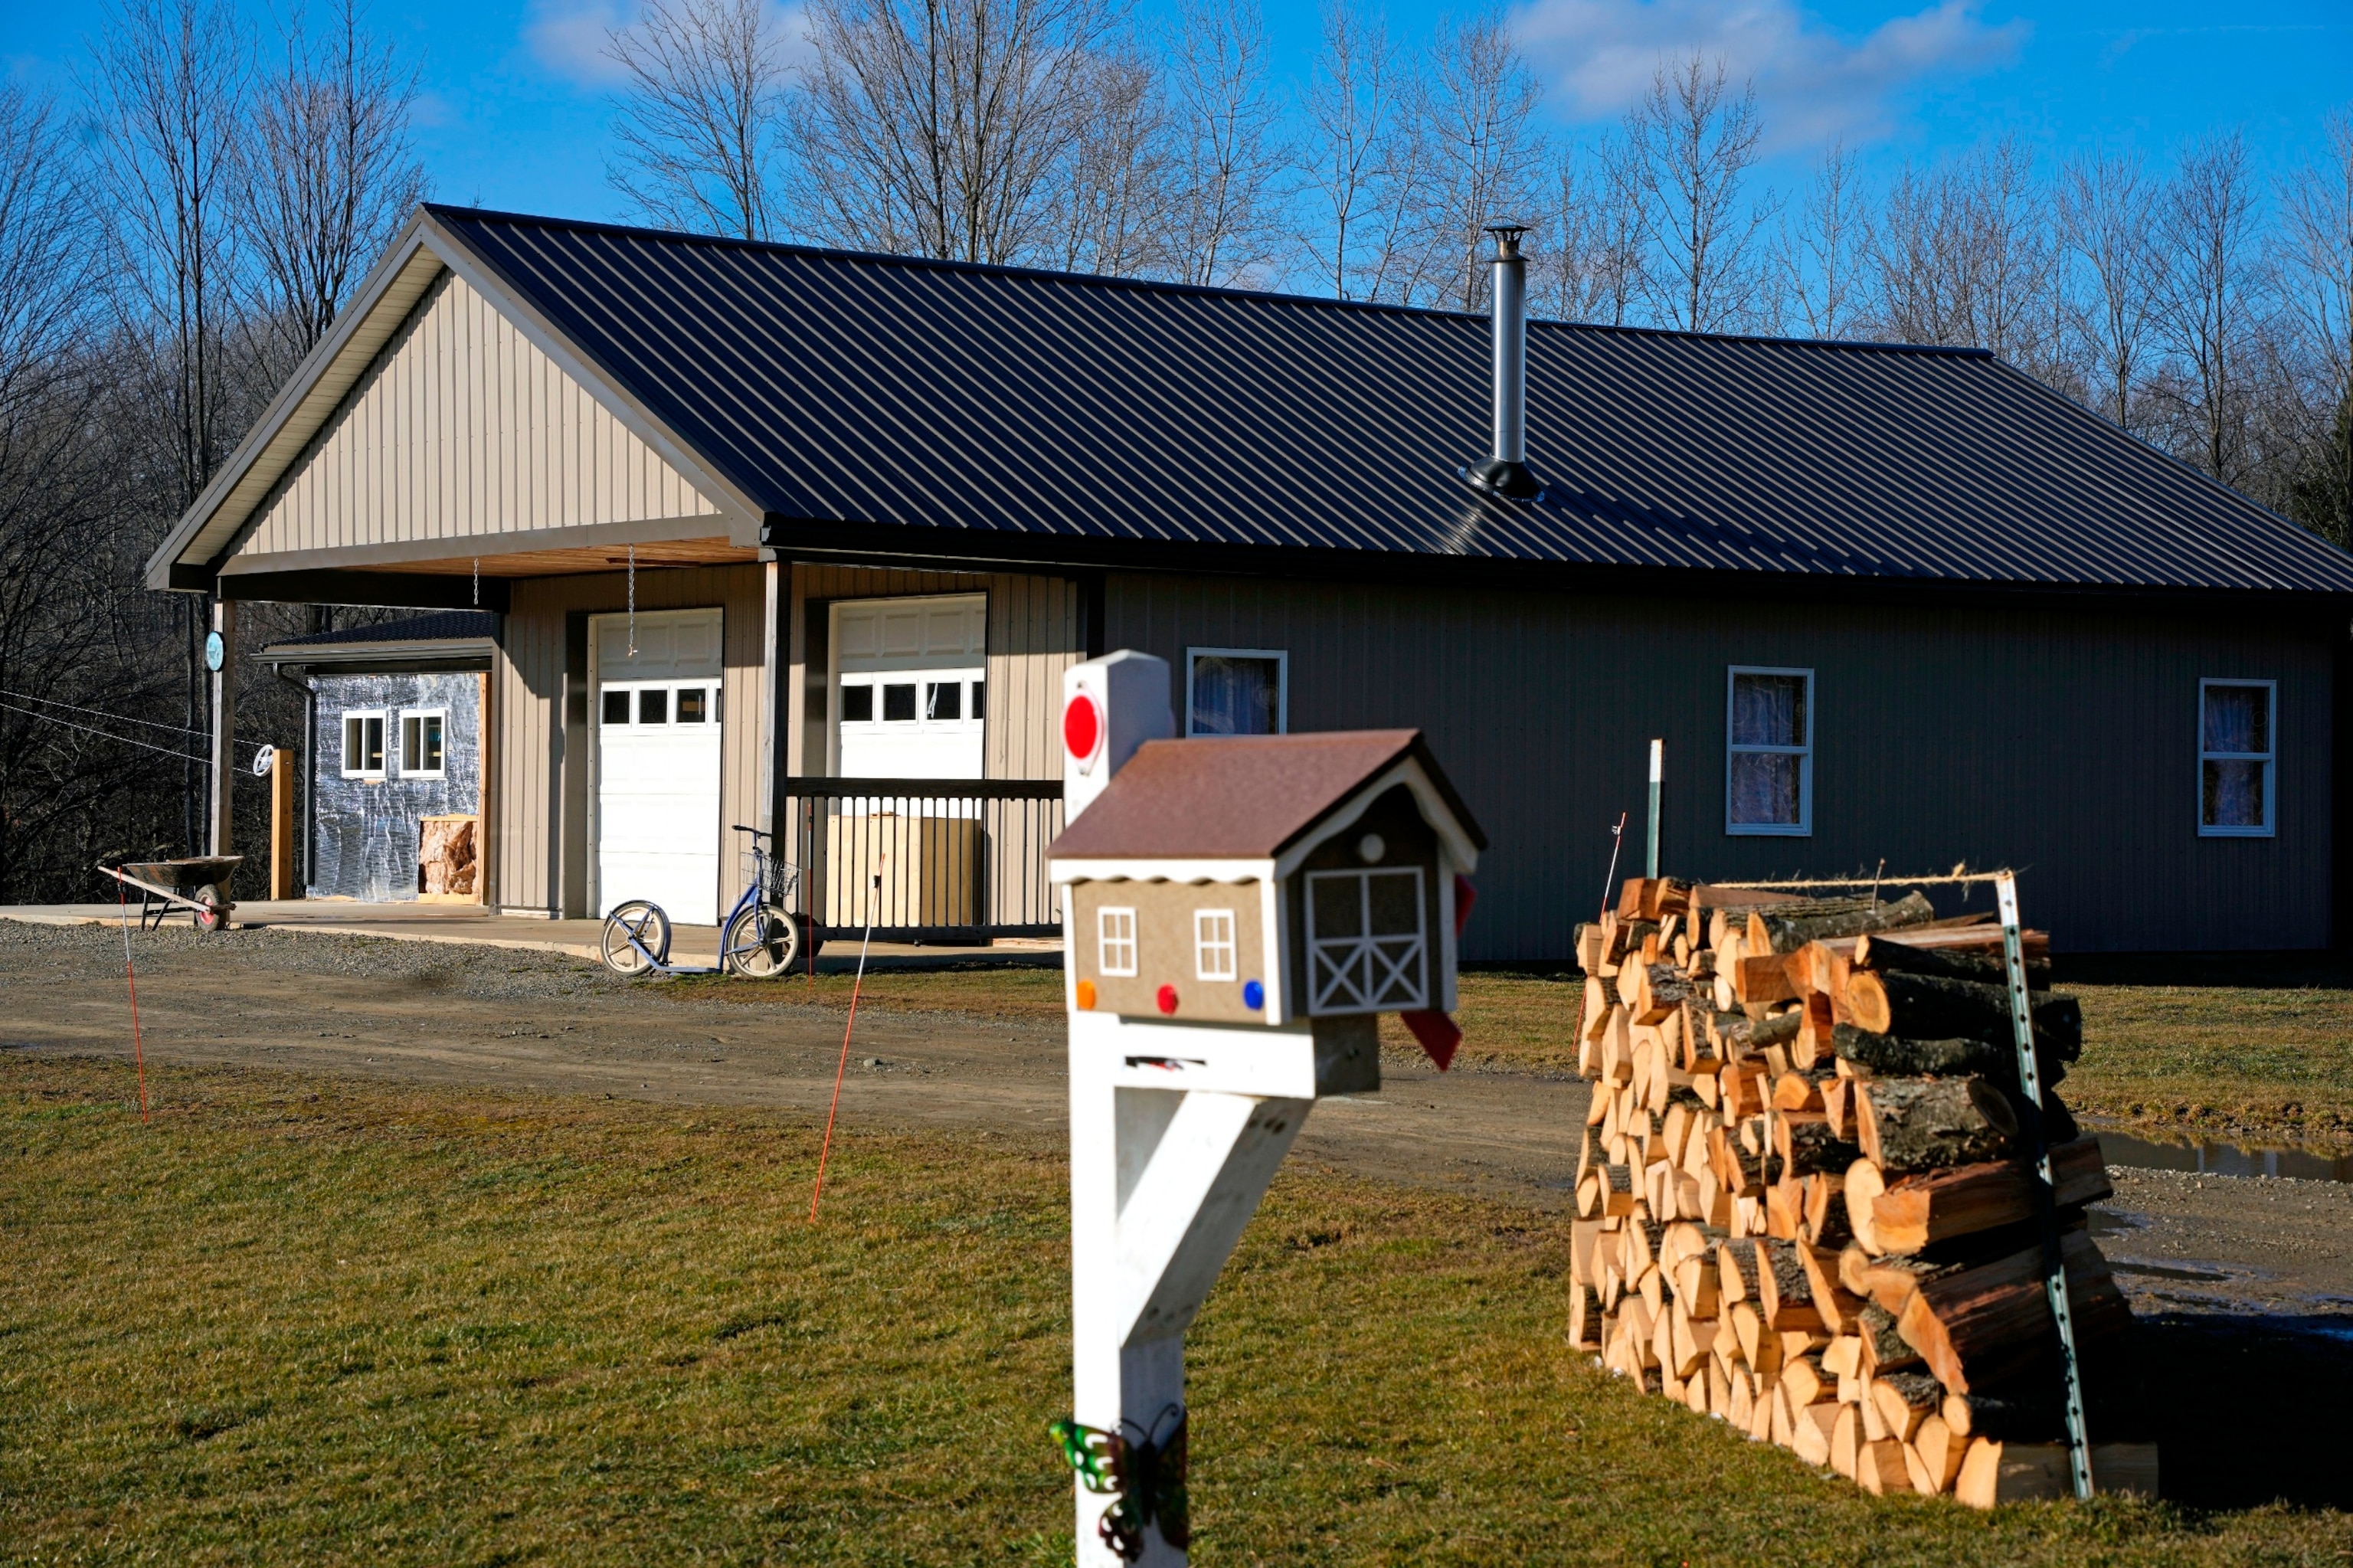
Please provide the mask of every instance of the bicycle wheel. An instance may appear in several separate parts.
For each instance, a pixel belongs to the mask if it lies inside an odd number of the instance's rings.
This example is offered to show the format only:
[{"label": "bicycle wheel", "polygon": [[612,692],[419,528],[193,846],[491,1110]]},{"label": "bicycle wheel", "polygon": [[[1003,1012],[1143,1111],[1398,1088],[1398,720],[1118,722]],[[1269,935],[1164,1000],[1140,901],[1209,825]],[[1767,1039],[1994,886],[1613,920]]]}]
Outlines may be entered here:
[{"label": "bicycle wheel", "polygon": [[632,900],[617,906],[604,922],[600,948],[604,965],[614,973],[628,977],[641,975],[668,960],[671,927],[665,913],[656,905],[645,900]]},{"label": "bicycle wheel", "polygon": [[723,940],[723,967],[741,978],[765,980],[777,979],[790,973],[800,954],[799,922],[773,909],[756,906],[738,913],[727,926]]}]

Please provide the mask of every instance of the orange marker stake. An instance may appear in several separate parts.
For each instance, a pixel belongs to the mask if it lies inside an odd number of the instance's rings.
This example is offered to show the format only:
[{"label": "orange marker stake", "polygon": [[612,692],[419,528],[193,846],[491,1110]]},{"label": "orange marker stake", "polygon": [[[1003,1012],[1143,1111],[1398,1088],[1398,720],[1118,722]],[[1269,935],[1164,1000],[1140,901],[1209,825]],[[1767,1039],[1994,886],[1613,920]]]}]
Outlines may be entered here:
[{"label": "orange marker stake", "polygon": [[870,901],[869,919],[861,941],[860,955],[832,1095],[809,1214],[810,1224],[817,1220],[823,1182],[856,1013],[862,989],[862,977],[871,937],[875,903],[879,902],[881,876],[879,867],[888,856],[878,860],[878,871],[873,879],[874,898]]}]

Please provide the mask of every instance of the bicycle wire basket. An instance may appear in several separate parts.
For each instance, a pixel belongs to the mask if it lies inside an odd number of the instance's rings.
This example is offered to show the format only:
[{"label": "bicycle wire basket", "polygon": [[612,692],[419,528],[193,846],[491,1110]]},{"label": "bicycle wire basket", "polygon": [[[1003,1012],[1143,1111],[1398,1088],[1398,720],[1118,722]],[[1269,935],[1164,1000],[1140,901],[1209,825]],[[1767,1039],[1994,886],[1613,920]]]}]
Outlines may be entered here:
[{"label": "bicycle wire basket", "polygon": [[799,869],[765,850],[754,848],[739,852],[741,873],[747,885],[757,886],[759,902],[765,906],[780,907],[787,906],[798,889]]}]

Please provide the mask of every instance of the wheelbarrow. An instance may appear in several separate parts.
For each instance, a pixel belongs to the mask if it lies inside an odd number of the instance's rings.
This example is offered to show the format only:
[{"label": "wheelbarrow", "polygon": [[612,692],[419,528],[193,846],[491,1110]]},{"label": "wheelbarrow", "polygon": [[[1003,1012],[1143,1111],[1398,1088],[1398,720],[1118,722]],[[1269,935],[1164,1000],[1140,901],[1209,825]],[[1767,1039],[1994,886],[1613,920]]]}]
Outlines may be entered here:
[{"label": "wheelbarrow", "polygon": [[157,928],[174,909],[188,909],[198,931],[214,932],[225,927],[234,909],[229,892],[231,877],[245,857],[234,855],[186,858],[98,867],[101,874],[142,893],[141,929]]}]

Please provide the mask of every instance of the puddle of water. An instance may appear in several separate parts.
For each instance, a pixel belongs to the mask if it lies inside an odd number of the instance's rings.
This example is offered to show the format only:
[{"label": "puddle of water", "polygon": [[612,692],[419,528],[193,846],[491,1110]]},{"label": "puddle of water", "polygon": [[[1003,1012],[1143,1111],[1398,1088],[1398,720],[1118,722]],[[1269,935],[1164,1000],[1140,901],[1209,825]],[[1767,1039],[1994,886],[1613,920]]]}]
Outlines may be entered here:
[{"label": "puddle of water", "polygon": [[2333,1156],[2290,1149],[2244,1149],[2220,1142],[2152,1141],[2101,1128],[2097,1133],[2105,1160],[2110,1165],[2164,1170],[2234,1178],[2276,1177],[2345,1182],[2353,1181],[2353,1155]]}]

